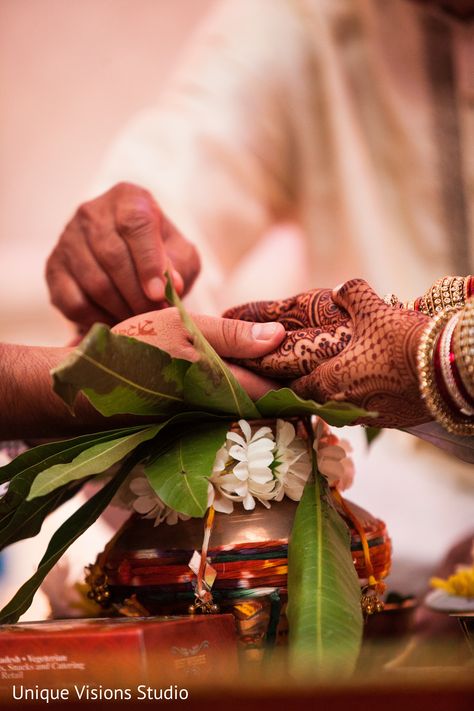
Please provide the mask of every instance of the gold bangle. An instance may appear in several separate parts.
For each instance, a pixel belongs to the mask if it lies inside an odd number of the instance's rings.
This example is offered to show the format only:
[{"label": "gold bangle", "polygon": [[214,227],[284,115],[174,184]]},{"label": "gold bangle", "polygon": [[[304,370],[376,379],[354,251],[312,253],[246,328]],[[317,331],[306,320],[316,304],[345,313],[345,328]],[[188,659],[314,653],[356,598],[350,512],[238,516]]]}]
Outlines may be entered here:
[{"label": "gold bangle", "polygon": [[470,396],[474,398],[474,298],[467,301],[454,332],[453,341],[453,350],[458,371],[464,385]]},{"label": "gold bangle", "polygon": [[453,333],[459,320],[461,313],[460,311],[456,311],[446,324],[440,336],[439,344],[440,368],[440,373],[446,389],[453,402],[462,414],[471,417],[474,415],[474,411],[469,402],[465,399],[456,382],[453,372],[450,357]]},{"label": "gold bangle", "polygon": [[417,357],[418,371],[421,396],[425,402],[426,406],[432,417],[444,427],[450,433],[461,435],[474,434],[474,419],[460,416],[456,417],[449,409],[438,391],[435,376],[433,360],[433,356],[438,339],[446,324],[458,310],[452,307],[448,307],[429,322],[422,335],[420,340]]},{"label": "gold bangle", "polygon": [[419,310],[424,313],[430,316],[434,316],[439,313],[450,307],[458,307],[464,305],[467,286],[470,277],[451,276],[447,276],[437,280],[424,295],[421,299]]}]

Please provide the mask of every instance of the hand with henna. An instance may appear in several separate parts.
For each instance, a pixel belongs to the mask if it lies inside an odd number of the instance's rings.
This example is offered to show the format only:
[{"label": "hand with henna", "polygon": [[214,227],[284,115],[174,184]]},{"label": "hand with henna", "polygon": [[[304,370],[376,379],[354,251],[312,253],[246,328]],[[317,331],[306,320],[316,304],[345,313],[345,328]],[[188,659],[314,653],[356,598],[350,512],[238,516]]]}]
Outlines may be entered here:
[{"label": "hand with henna", "polygon": [[279,347],[273,352],[260,358],[239,362],[255,371],[273,378],[291,379],[298,376],[310,374],[320,363],[341,353],[350,341],[352,333],[351,321],[347,312],[334,302],[331,289],[316,289],[279,301],[252,302],[227,310],[224,317],[255,322],[281,322],[287,331],[286,337]]},{"label": "hand with henna", "polygon": [[257,321],[280,321],[288,332],[286,338],[274,352],[257,359],[244,361],[246,366],[269,377],[292,378],[291,386],[298,395],[321,402],[329,400],[347,401],[378,413],[378,418],[356,423],[387,427],[407,427],[422,423],[431,419],[420,396],[416,364],[418,343],[429,317],[418,312],[395,308],[385,304],[365,281],[357,279],[347,282],[334,292],[328,289],[317,289],[286,300],[250,303],[227,311],[226,317]]},{"label": "hand with henna", "polygon": [[322,402],[329,400],[347,401],[379,414],[376,419],[357,422],[384,427],[406,427],[428,422],[431,418],[420,395],[417,370],[417,353],[421,335],[430,317],[417,312],[394,308],[385,304],[364,280],[356,279],[347,282],[332,294],[336,305],[348,313],[353,325],[352,343],[337,356],[317,366],[312,373],[294,381],[291,386],[299,396]]}]

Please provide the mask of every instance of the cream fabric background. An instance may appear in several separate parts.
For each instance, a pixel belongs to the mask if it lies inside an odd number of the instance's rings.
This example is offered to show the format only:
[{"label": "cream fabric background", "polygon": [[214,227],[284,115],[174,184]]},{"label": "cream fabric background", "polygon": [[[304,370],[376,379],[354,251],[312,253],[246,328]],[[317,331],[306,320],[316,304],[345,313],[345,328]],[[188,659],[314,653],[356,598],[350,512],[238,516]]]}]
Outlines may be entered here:
[{"label": "cream fabric background", "polygon": [[70,329],[50,307],[43,277],[44,264],[64,225],[89,191],[105,152],[116,134],[135,113],[157,101],[164,82],[198,20],[212,4],[212,0],[27,0],[0,0],[0,99],[2,115],[0,123],[0,303],[0,338],[4,341],[32,344],[64,344]]}]

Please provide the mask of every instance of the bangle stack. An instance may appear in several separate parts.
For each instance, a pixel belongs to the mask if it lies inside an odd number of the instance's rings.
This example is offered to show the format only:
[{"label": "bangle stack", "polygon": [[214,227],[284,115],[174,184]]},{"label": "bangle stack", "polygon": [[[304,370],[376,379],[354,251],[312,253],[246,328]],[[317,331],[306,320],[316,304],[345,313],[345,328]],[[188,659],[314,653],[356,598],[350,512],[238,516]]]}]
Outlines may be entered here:
[{"label": "bangle stack", "polygon": [[474,294],[474,276],[461,277],[457,276],[448,276],[437,280],[424,295],[413,302],[408,302],[404,307],[413,309],[430,316],[435,316],[450,307],[456,308],[464,305],[469,298]]},{"label": "bangle stack", "polygon": [[[465,320],[465,309],[462,313],[452,306],[445,307],[430,321],[421,338],[418,353],[418,366],[421,394],[431,415],[448,431],[460,435],[474,434],[474,399],[471,388],[466,387],[466,382],[459,367],[461,361],[468,367],[472,365],[471,361],[465,363],[465,359],[456,355],[471,347],[474,340],[474,300],[468,314],[470,318]],[[461,350],[456,350],[454,343],[461,343],[461,337],[454,339],[455,330],[459,335],[461,323],[464,325]],[[466,346],[466,331],[471,345]]]},{"label": "bangle stack", "polygon": [[474,398],[474,298],[467,302],[459,319],[458,324],[454,332],[453,341],[453,349],[455,361],[458,368],[460,378],[470,398]]}]

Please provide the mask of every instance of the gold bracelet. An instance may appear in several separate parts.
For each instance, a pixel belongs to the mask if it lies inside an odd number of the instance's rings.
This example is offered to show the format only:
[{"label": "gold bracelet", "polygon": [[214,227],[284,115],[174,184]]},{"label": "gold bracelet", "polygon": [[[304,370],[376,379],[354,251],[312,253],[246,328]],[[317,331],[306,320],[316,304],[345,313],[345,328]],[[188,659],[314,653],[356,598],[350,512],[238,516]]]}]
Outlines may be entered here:
[{"label": "gold bracelet", "polygon": [[456,417],[452,413],[439,393],[435,377],[433,358],[438,339],[445,326],[458,309],[448,307],[429,322],[422,335],[420,340],[417,357],[418,371],[421,396],[425,402],[426,406],[432,417],[444,427],[450,433],[461,435],[474,434],[474,419],[460,416]]},{"label": "gold bracelet", "polygon": [[454,332],[453,341],[453,351],[455,356],[455,360],[460,376],[465,387],[470,396],[474,398],[474,298],[467,301],[462,313],[460,315],[458,323]]},{"label": "gold bracelet", "polygon": [[458,386],[453,371],[451,360],[451,350],[453,333],[458,323],[462,311],[457,311],[449,320],[441,333],[438,347],[439,349],[439,357],[440,375],[449,396],[462,414],[471,417],[474,415],[474,410],[471,405],[464,397],[462,392]]},{"label": "gold bracelet", "polygon": [[464,305],[467,285],[471,277],[447,276],[437,280],[423,296],[420,300],[419,311],[430,316],[434,316],[439,313],[450,307],[458,307]]}]

